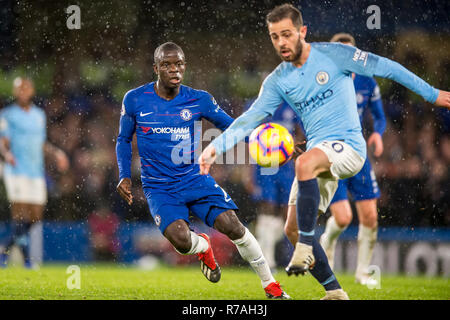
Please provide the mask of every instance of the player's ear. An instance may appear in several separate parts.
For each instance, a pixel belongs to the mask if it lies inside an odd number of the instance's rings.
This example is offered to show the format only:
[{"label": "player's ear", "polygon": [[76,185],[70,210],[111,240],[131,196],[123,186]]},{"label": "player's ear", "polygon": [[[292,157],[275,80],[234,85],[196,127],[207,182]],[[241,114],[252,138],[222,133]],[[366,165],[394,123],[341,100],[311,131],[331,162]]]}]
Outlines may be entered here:
[{"label": "player's ear", "polygon": [[301,26],[299,31],[300,33],[301,38],[304,39],[305,39],[307,32],[307,27],[308,26],[305,25]]},{"label": "player's ear", "polygon": [[153,70],[156,75],[158,75],[158,69],[156,63],[154,63],[153,66]]}]

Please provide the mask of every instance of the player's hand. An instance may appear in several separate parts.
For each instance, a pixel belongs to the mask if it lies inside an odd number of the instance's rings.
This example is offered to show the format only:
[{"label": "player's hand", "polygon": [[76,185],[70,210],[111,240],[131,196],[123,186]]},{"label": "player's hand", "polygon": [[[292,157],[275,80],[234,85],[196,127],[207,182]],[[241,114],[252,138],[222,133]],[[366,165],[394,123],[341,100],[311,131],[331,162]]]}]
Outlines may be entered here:
[{"label": "player's hand", "polygon": [[210,169],[212,165],[216,159],[216,151],[213,145],[209,144],[206,149],[203,151],[198,160],[200,167],[200,174],[204,175],[208,174]]},{"label": "player's hand", "polygon": [[131,191],[131,184],[132,186],[131,179],[129,178],[123,178],[119,183],[116,188],[116,189],[121,197],[130,205],[131,205],[133,201],[133,197]]},{"label": "player's hand", "polygon": [[294,147],[294,151],[292,157],[291,155],[291,159],[295,159],[306,151],[306,142],[304,139],[304,141],[297,143],[295,143]]},{"label": "player's hand", "polygon": [[384,147],[381,135],[377,132],[373,132],[370,136],[367,141],[367,145],[370,147],[374,146],[373,153],[375,157],[380,157],[382,154],[384,150]]},{"label": "player's hand", "polygon": [[438,97],[435,102],[434,104],[437,106],[442,107],[446,107],[444,108],[450,109],[450,92],[441,90],[440,89]]},{"label": "player's hand", "polygon": [[4,157],[4,161],[9,164],[13,166],[15,166],[16,163],[14,155],[9,151],[7,151],[6,153],[5,151]]},{"label": "player's hand", "polygon": [[69,166],[69,161],[67,156],[65,152],[61,150],[57,150],[59,151],[55,153],[56,165],[59,172],[64,172],[68,170]]}]

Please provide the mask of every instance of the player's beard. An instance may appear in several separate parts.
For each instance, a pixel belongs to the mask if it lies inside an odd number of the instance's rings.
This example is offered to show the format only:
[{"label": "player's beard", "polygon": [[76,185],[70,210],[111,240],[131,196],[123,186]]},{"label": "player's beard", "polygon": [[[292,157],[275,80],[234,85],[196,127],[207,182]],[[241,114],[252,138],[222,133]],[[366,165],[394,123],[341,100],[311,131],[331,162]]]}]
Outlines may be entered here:
[{"label": "player's beard", "polygon": [[283,61],[289,62],[293,62],[299,60],[302,54],[303,48],[303,44],[301,40],[301,38],[299,38],[297,44],[295,48],[295,52],[293,52],[292,56],[288,58],[282,56],[281,52],[278,52],[279,55]]}]

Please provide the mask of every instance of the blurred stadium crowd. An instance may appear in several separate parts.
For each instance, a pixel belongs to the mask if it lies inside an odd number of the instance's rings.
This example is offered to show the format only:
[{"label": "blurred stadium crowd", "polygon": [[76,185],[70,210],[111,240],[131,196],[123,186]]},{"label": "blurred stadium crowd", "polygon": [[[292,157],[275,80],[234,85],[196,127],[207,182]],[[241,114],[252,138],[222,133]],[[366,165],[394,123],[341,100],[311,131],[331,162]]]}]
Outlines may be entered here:
[{"label": "blurred stadium crowd", "polygon": [[[23,44],[18,49],[13,43],[2,59],[2,71],[0,109],[13,102],[10,95],[13,75],[27,76],[34,80],[37,88],[36,104],[45,110],[48,118],[48,140],[64,150],[70,158],[71,169],[63,174],[57,173],[52,162],[47,162],[47,176],[49,200],[45,214],[46,221],[89,221],[92,227],[105,226],[106,233],[115,231],[118,221],[152,221],[139,181],[139,159],[135,156],[133,166],[135,203],[130,209],[115,192],[118,179],[115,150],[122,96],[128,90],[153,79],[151,67],[153,50],[160,41],[173,40],[184,48],[189,66],[185,84],[200,89],[208,90],[231,116],[236,117],[242,113],[245,102],[257,93],[263,73],[270,71],[278,62],[259,17],[246,16],[249,27],[240,34],[226,35],[228,30],[217,27],[226,16],[216,16],[217,33],[198,38],[198,29],[202,27],[201,22],[179,33],[180,27],[173,23],[161,24],[155,27],[160,38],[144,39],[143,34],[149,30],[148,24],[142,23],[142,14],[124,26],[121,20],[127,20],[133,13],[134,7],[125,6],[121,15],[108,15],[110,25],[97,39],[93,34],[104,17],[82,27],[83,36],[70,33],[71,46],[59,39],[69,35],[67,29],[52,37],[51,28],[44,24],[39,35],[28,32],[34,24],[26,25],[33,18],[16,13],[23,28],[15,29],[11,33]],[[379,204],[379,226],[450,227],[450,112],[434,109],[400,86],[384,80],[379,82],[388,124],[384,139],[384,154],[373,162],[382,195]],[[376,40],[355,33],[358,47],[395,59],[438,88],[450,89],[450,65],[448,33],[445,38],[422,31],[408,32]],[[251,221],[256,213],[249,192],[250,188],[245,178],[250,170],[248,165],[221,165],[215,167],[213,174],[218,182],[234,198],[247,222]],[[3,188],[0,220],[9,220],[9,212]],[[52,16],[45,7],[36,14],[51,20]],[[328,35],[312,36],[308,41],[328,41]],[[230,28],[238,23],[235,18],[228,21]],[[59,48],[61,53],[59,59],[52,57]],[[45,39],[55,47],[47,48]],[[267,52],[267,54],[255,56],[255,52]],[[178,23],[186,23],[186,15]],[[42,53],[41,59],[36,57],[36,52]],[[52,65],[47,74],[46,64]],[[101,47],[93,45],[100,40]]]}]

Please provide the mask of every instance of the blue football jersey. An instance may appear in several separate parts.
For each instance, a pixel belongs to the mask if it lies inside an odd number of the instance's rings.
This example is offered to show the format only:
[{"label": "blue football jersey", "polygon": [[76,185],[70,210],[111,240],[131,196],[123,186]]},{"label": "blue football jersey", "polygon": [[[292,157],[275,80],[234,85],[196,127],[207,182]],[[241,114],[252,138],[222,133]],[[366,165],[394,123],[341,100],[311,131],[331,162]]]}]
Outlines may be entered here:
[{"label": "blue football jersey", "polygon": [[10,148],[16,162],[14,166],[5,163],[4,171],[5,175],[19,175],[31,178],[43,178],[45,170],[44,167],[44,159],[43,148],[46,138],[46,119],[45,112],[33,104],[28,111],[16,104],[12,104],[4,108],[0,114],[0,136],[7,138],[10,144]]},{"label": "blue football jersey", "polygon": [[361,124],[363,124],[363,119],[368,111],[372,115],[373,121],[373,130],[381,135],[384,133],[386,126],[386,120],[384,112],[379,88],[374,78],[359,75],[355,74],[354,80],[354,84],[356,95],[357,108],[360,119]]},{"label": "blue football jersey", "polygon": [[199,167],[196,161],[199,155],[202,131],[201,122],[203,118],[209,120],[219,129],[224,130],[235,120],[222,110],[213,97],[206,91],[198,90],[182,85],[179,93],[173,100],[165,100],[156,94],[153,82],[127,92],[123,100],[119,133],[116,146],[116,151],[119,170],[119,178],[131,177],[130,169],[132,152],[131,147],[132,136],[136,134],[138,148],[141,165],[141,178],[143,187],[153,187],[169,189],[184,185],[199,175]]},{"label": "blue football jersey", "polygon": [[342,43],[311,43],[311,49],[307,61],[299,68],[289,62],[283,62],[264,80],[258,97],[250,109],[236,119],[230,127],[212,143],[219,155],[232,147],[246,136],[269,115],[273,115],[280,104],[285,101],[292,107],[302,122],[306,137],[308,150],[324,141],[343,140],[348,144],[362,157],[366,158],[366,144],[362,134],[360,121],[357,109],[356,96],[351,74],[355,73],[370,77],[377,76],[391,79],[418,93],[427,101],[434,102],[440,92],[399,64],[386,58],[343,44]]}]

